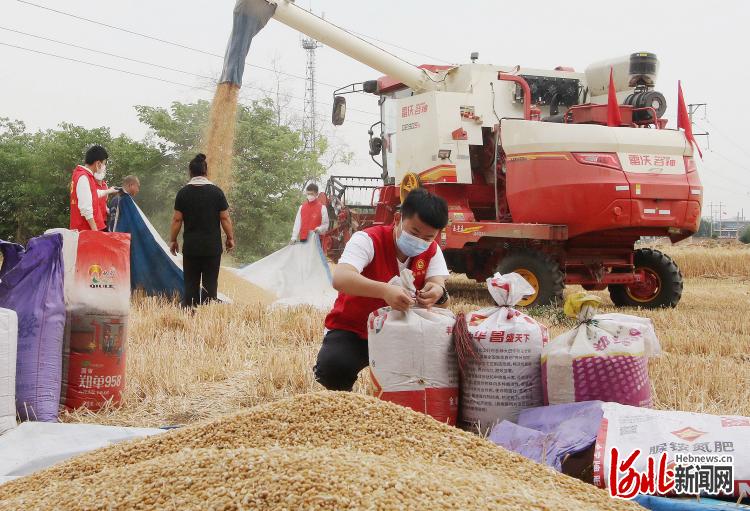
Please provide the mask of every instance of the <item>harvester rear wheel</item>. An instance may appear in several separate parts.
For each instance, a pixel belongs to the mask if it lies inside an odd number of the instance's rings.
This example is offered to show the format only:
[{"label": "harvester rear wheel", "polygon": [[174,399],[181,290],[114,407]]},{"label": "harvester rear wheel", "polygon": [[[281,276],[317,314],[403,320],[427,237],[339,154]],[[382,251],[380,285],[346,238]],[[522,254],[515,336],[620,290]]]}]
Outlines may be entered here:
[{"label": "harvester rear wheel", "polygon": [[534,288],[537,293],[519,302],[518,306],[532,306],[562,303],[564,287],[564,276],[557,261],[547,254],[533,249],[524,248],[510,251],[500,262],[496,271],[505,274],[514,272],[519,274],[527,280]]},{"label": "harvester rear wheel", "polygon": [[636,270],[642,270],[645,276],[645,282],[628,285],[609,285],[610,296],[614,304],[618,306],[624,306],[650,308],[656,308],[675,307],[680,300],[683,288],[683,277],[676,264],[670,257],[658,250],[643,248],[635,251],[634,264]]}]

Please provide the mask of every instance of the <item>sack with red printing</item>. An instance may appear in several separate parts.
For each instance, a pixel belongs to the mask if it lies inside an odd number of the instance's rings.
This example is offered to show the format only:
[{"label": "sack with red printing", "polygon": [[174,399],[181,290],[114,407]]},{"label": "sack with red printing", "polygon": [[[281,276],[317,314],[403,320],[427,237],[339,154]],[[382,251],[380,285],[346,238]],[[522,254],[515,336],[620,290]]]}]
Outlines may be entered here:
[{"label": "sack with red printing", "polygon": [[[654,480],[660,480],[661,458],[666,457],[665,466],[673,471],[674,491],[680,494],[695,491],[701,485],[700,491],[736,498],[750,495],[750,417],[727,415],[713,415],[680,411],[658,410],[620,405],[616,403],[602,403],[603,415],[593,454],[593,483],[603,488],[610,487],[614,478],[619,495],[632,489],[633,473],[645,476],[649,474],[649,459],[653,460],[653,469]],[[674,463],[682,465],[682,469],[675,468]],[[618,450],[615,459],[613,448]],[[632,456],[632,463],[625,465]],[[669,481],[665,473],[663,479]]]},{"label": "sack with red printing", "polygon": [[602,300],[596,296],[582,292],[568,296],[564,308],[566,315],[578,318],[579,326],[558,336],[547,345],[542,356],[542,372],[544,388],[545,404],[558,404],[597,400],[635,406],[650,407],[652,402],[650,382],[648,372],[648,358],[660,354],[660,347],[651,319],[616,313],[598,315],[596,307]]},{"label": "sack with red printing", "polygon": [[[453,344],[453,332],[455,317],[451,311],[435,307],[429,309],[414,307],[403,313],[387,306],[371,313],[368,320],[368,343],[371,378],[376,390],[375,395],[383,400],[399,404],[431,416],[441,422],[455,426],[458,412],[458,372],[456,356]],[[408,291],[415,295],[414,280],[411,270],[405,269],[390,284],[401,285]]]},{"label": "sack with red printing", "polygon": [[461,410],[462,421],[481,430],[488,430],[503,420],[516,421],[520,411],[526,408],[541,406],[543,402],[540,366],[540,358],[543,347],[549,338],[547,328],[529,316],[513,308],[523,297],[534,294],[534,289],[523,277],[516,273],[502,275],[498,273],[487,279],[488,290],[498,306],[482,309],[465,315],[475,357],[467,357],[462,375]]}]

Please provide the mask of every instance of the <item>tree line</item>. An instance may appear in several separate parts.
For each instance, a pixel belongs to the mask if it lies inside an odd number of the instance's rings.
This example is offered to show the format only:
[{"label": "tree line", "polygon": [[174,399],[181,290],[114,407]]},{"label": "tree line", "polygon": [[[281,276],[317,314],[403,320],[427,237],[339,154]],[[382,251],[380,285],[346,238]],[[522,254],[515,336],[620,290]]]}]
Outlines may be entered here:
[{"label": "tree line", "polygon": [[[68,226],[71,174],[76,165],[82,163],[84,151],[94,142],[103,145],[110,155],[106,179],[109,185],[116,186],[129,174],[138,176],[142,184],[136,202],[163,237],[167,236],[176,193],[188,180],[187,162],[201,149],[210,109],[209,101],[202,100],[192,103],[174,102],[169,108],[135,106],[139,120],[149,128],[149,135],[140,141],[124,135],[113,136],[107,127],[88,129],[69,123],[62,123],[58,128],[30,132],[22,121],[0,118],[0,239],[23,243],[50,228]],[[320,161],[327,148],[326,139],[319,139],[316,152],[305,151],[303,133],[294,127],[280,123],[277,106],[270,98],[239,105],[237,121],[232,186],[226,190],[234,223],[237,242],[236,258],[243,262],[250,262],[275,250],[288,241],[297,207],[301,201],[301,190],[306,180],[320,178],[326,170]]]}]

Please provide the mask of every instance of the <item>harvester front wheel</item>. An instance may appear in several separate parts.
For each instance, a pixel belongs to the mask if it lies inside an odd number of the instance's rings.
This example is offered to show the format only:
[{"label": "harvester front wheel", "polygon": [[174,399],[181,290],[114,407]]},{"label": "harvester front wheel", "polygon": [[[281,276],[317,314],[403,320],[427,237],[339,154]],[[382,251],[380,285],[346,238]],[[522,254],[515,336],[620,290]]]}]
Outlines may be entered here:
[{"label": "harvester front wheel", "polygon": [[635,252],[634,261],[635,271],[641,270],[646,278],[643,282],[627,285],[609,285],[610,296],[614,304],[618,306],[624,306],[650,308],[676,307],[681,298],[683,287],[683,277],[676,264],[670,257],[658,250],[643,248]]},{"label": "harvester front wheel", "polygon": [[525,298],[517,304],[521,306],[531,306],[557,304],[562,304],[564,285],[564,276],[557,261],[547,254],[543,252],[531,249],[516,249],[509,252],[500,262],[496,271],[502,274],[515,272],[521,275],[535,290],[535,294]]}]

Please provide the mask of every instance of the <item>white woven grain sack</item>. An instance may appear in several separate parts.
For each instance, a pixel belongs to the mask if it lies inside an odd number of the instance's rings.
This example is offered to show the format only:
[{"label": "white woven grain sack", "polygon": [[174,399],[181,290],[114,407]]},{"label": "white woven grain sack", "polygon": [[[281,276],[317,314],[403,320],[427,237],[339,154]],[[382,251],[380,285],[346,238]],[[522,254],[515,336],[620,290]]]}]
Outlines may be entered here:
[{"label": "white woven grain sack", "polygon": [[565,314],[578,319],[579,326],[555,338],[546,346],[542,358],[542,371],[546,405],[596,400],[634,406],[651,407],[651,391],[648,373],[648,358],[660,354],[660,347],[651,319],[621,314],[597,314],[596,306],[602,301],[597,297],[583,292],[569,296],[565,304]]},{"label": "white woven grain sack", "polygon": [[[456,356],[453,344],[453,332],[455,317],[451,311],[435,307],[428,309],[413,306],[407,313],[384,307],[372,313],[368,320],[368,345],[371,377],[376,390],[376,397],[402,405],[431,416],[441,422],[455,425],[458,411],[458,372]],[[390,283],[403,285],[411,294],[415,293],[412,272],[407,269]]]},{"label": "white woven grain sack", "polygon": [[504,420],[515,422],[520,411],[526,408],[541,406],[543,402],[540,361],[543,346],[548,340],[547,328],[529,316],[513,308],[523,298],[534,293],[533,287],[517,273],[499,274],[487,279],[488,290],[498,306],[479,310],[466,315],[468,329],[477,358],[469,358],[466,362],[461,387],[461,413],[462,421],[486,430]]},{"label": "white woven grain sack", "polygon": [[18,327],[17,316],[13,310],[0,308],[0,434],[16,426],[16,414],[15,395],[17,340]]}]

